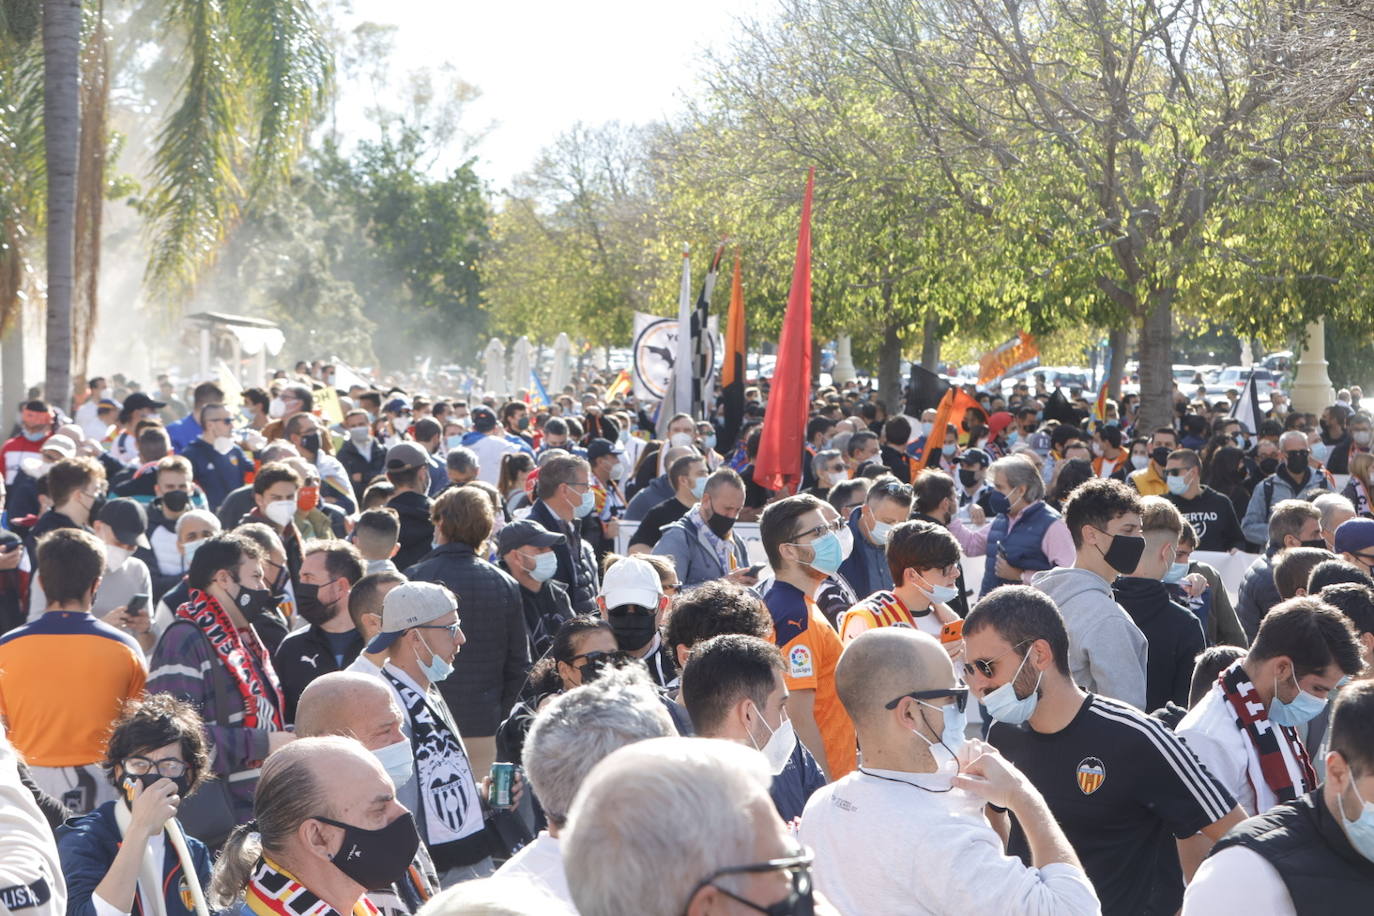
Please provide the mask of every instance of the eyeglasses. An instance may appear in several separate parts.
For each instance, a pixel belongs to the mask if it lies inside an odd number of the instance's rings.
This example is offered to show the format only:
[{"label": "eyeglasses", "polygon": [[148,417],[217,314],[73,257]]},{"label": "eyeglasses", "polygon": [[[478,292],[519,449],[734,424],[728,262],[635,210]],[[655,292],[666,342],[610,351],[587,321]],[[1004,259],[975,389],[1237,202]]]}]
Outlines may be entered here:
[{"label": "eyeglasses", "polygon": [[[702,887],[711,886],[723,894],[753,910],[772,916],[814,916],[812,868],[814,857],[808,850],[797,855],[748,865],[723,868],[715,871],[696,885],[688,896],[688,903]],[[766,907],[749,900],[716,884],[720,878],[736,874],[757,874],[784,870],[789,874],[791,886],[787,898]]]},{"label": "eyeglasses", "polygon": [[[838,533],[846,527],[848,521],[844,518],[838,518],[832,522],[823,523],[796,535],[794,541],[789,543],[797,544],[803,538],[814,536],[818,537],[823,536],[828,533]],[[854,506],[863,505],[859,503]]]},{"label": "eyeglasses", "polygon": [[918,700],[937,699],[951,697],[955,700],[954,706],[961,712],[965,711],[968,702],[969,690],[966,686],[951,688],[917,691],[904,694],[896,698],[885,705],[886,709],[891,710],[895,709],[903,699],[910,698]]},{"label": "eyeglasses", "polygon": [[446,625],[416,625],[415,629],[427,629],[446,630],[451,638],[456,638],[461,628],[461,620],[458,620],[453,623]]},{"label": "eyeglasses", "polygon": [[1166,476],[1171,477],[1176,477],[1184,475],[1191,469],[1188,468],[1175,468],[1171,469],[1166,469]]},{"label": "eyeglasses", "polygon": [[1006,655],[1021,648],[1029,643],[1034,642],[1036,638],[1030,638],[1020,642],[997,656],[989,659],[974,659],[963,665],[966,676],[971,676],[976,672],[987,678],[995,677],[994,664]]},{"label": "eyeglasses", "polygon": [[173,779],[179,778],[185,774],[189,768],[189,764],[179,758],[163,758],[156,761],[140,756],[134,756],[125,759],[122,763],[124,769],[129,775],[141,776],[155,771],[161,776]]}]

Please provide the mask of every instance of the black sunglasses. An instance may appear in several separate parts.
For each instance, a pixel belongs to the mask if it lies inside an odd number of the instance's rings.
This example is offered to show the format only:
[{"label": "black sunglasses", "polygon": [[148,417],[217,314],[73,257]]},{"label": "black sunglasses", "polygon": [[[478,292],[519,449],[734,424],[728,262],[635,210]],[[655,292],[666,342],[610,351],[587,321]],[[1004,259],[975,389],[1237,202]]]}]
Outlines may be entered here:
[{"label": "black sunglasses", "polygon": [[[693,888],[687,899],[689,904],[698,891],[710,885],[723,894],[753,910],[771,916],[813,916],[814,910],[812,868],[813,856],[808,850],[797,855],[748,865],[723,868],[712,873]],[[781,901],[765,907],[751,901],[714,883],[721,878],[736,874],[766,873],[775,871],[787,871],[792,881],[788,896]]]},{"label": "black sunglasses", "polygon": [[904,694],[894,699],[885,705],[886,710],[894,710],[902,700],[908,698],[920,700],[938,699],[952,697],[955,701],[954,705],[961,712],[965,711],[968,701],[969,691],[968,687],[957,687],[953,688],[918,691]]},{"label": "black sunglasses", "polygon": [[993,665],[1004,656],[1034,641],[1034,638],[1024,640],[1000,654],[990,659],[974,659],[964,665],[965,674],[971,677],[975,670],[987,678],[993,678],[995,675]]}]

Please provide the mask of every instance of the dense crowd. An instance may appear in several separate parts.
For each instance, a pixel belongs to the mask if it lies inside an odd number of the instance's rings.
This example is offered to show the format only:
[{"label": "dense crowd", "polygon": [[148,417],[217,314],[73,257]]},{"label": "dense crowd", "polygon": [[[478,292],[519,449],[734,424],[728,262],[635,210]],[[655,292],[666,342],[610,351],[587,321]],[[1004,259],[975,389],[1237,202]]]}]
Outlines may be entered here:
[{"label": "dense crowd", "polygon": [[[742,423],[722,409],[666,417],[592,372],[557,394],[467,395],[460,377],[408,374],[337,388],[335,367],[315,361],[227,396],[220,384],[93,378],[72,410],[31,398],[4,445],[0,567],[0,909],[25,916],[327,915],[832,913],[1165,914],[1362,912],[1374,889],[1374,453],[1361,390],[1345,390],[1318,415],[1293,411],[1278,393],[1259,417],[1175,388],[1175,422],[1142,429],[1133,396],[1092,406],[1076,391],[1049,390],[1040,375],[968,393],[977,405],[939,430],[940,411],[893,415],[868,387],[852,383],[815,390],[796,493],[770,491],[756,472],[768,387],[747,389]],[[1238,583],[1215,563],[1253,554]]]}]

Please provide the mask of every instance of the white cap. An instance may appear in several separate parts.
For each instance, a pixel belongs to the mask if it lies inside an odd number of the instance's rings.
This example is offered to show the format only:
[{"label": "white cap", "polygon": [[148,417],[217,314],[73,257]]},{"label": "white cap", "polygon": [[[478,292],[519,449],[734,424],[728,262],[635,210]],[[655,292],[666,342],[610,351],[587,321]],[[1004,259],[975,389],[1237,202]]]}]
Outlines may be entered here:
[{"label": "white cap", "polygon": [[605,573],[599,594],[608,609],[626,605],[634,605],[655,611],[664,595],[658,574],[652,564],[638,557],[626,557],[613,564]]},{"label": "white cap", "polygon": [[388,647],[409,629],[441,618],[457,609],[457,599],[446,586],[429,582],[406,582],[391,589],[383,599],[382,628],[367,646],[367,652],[376,653]]},{"label": "white cap", "polygon": [[76,453],[76,443],[69,437],[62,434],[54,434],[46,439],[40,446],[40,451],[53,451],[61,454],[66,458],[74,457]]}]

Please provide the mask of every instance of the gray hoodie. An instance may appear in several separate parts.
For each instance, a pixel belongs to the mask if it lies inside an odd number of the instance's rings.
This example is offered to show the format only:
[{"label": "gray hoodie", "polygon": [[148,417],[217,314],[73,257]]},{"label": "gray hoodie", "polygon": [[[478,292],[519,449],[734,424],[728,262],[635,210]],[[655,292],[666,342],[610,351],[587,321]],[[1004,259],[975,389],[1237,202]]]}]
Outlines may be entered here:
[{"label": "gray hoodie", "polygon": [[1032,579],[1032,585],[1055,601],[1064,619],[1069,639],[1069,663],[1071,678],[1085,690],[1126,702],[1143,709],[1146,699],[1146,673],[1147,639],[1115,599],[1109,583],[1096,573],[1081,568],[1061,567],[1042,572]]}]

